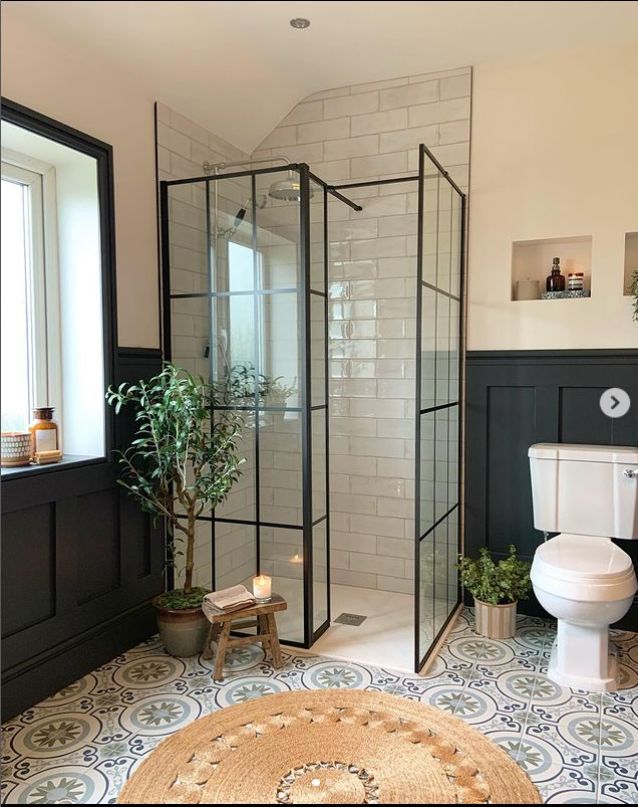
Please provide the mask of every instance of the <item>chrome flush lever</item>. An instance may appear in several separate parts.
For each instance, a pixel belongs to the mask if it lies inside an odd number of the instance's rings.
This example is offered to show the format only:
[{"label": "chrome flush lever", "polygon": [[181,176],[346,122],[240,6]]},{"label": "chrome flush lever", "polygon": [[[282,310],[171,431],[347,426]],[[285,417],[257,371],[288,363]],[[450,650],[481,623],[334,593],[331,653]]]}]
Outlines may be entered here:
[{"label": "chrome flush lever", "polygon": [[633,479],[638,478],[638,473],[635,469],[626,468],[623,472],[624,477],[628,479]]}]

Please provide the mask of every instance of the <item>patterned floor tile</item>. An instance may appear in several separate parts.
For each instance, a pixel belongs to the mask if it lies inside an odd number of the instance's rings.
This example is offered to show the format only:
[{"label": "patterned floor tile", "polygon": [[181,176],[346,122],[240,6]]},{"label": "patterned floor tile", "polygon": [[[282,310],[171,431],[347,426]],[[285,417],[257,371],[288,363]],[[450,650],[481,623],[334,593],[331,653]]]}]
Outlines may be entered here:
[{"label": "patterned floor tile", "polygon": [[638,803],[638,635],[619,632],[615,637],[623,672],[623,688],[616,693],[588,694],[560,687],[545,677],[555,631],[540,619],[519,617],[515,640],[495,641],[475,635],[471,610],[463,613],[425,676],[409,675],[392,669],[317,656],[309,652],[284,649],[285,666],[277,671],[266,662],[261,647],[247,646],[229,653],[222,683],[212,680],[213,661],[200,658],[176,659],[167,655],[156,638],[144,642],[4,725],[2,800],[3,804],[92,803],[114,802],[127,777],[162,740],[200,716],[274,692],[289,690],[351,687],[389,693],[431,704],[472,724],[499,745],[530,775],[547,803]]}]

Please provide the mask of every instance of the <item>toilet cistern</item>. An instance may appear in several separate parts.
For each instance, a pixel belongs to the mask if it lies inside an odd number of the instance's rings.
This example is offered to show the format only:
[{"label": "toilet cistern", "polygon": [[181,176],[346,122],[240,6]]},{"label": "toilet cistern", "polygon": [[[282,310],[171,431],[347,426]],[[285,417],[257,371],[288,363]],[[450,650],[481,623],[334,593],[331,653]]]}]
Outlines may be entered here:
[{"label": "toilet cistern", "polygon": [[638,540],[638,448],[603,446],[541,443],[530,446],[529,452],[535,528],[545,532],[560,533],[537,548],[531,570],[533,588],[539,602],[557,621],[557,638],[552,651],[548,676],[559,684],[589,691],[608,691],[618,688],[615,657],[609,655],[609,626],[623,617],[630,608],[638,587],[632,559],[610,539]]}]

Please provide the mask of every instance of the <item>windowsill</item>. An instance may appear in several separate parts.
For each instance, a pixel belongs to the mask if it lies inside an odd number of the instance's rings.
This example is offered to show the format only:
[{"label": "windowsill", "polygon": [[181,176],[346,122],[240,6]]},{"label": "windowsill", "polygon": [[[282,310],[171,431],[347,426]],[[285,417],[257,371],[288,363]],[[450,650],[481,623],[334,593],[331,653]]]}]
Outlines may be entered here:
[{"label": "windowsill", "polygon": [[30,476],[53,472],[57,470],[73,468],[78,466],[97,463],[106,461],[104,457],[94,457],[82,455],[66,455],[59,462],[46,465],[33,464],[28,466],[8,467],[1,467],[0,472],[2,479],[12,479],[25,476]]}]

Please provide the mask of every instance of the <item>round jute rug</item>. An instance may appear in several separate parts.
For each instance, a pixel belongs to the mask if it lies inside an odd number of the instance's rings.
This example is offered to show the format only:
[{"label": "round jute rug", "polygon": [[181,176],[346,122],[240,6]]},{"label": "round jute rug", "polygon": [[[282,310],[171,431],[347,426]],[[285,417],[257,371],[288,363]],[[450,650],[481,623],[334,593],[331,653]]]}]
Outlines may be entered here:
[{"label": "round jute rug", "polygon": [[351,690],[295,691],[270,695],[205,716],[162,743],[143,763],[121,791],[118,804],[226,804],[421,804],[542,803],[538,792],[520,768],[495,744],[460,720],[421,703],[375,692]]}]

